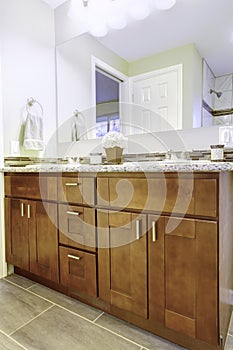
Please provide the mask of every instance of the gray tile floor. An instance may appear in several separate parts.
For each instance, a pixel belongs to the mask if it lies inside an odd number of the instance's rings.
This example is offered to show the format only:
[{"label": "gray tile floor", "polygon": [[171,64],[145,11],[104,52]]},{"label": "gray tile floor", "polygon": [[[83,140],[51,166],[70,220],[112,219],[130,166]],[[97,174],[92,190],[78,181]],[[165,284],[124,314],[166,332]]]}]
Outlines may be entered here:
[{"label": "gray tile floor", "polygon": [[[99,310],[89,306],[20,276],[12,275],[0,280],[0,350],[65,350],[147,350],[183,350],[185,349],[142,330],[116,318],[104,313]],[[232,325],[229,329],[229,333],[225,350],[233,350],[233,321]]]}]

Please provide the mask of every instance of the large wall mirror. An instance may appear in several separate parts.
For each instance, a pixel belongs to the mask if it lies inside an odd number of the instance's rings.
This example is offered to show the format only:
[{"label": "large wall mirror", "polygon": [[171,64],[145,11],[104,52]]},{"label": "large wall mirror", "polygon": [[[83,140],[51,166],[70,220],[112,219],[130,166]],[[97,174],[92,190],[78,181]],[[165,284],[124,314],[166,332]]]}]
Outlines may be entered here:
[{"label": "large wall mirror", "polygon": [[[181,0],[177,0],[176,7],[169,13],[159,13],[143,21],[147,31],[152,24],[145,25],[146,21],[150,22],[156,19],[157,25],[154,32],[150,32],[150,37],[140,38],[137,25],[131,25],[124,36],[123,30],[110,33],[104,38],[97,38],[87,33],[78,33],[78,28],[71,21],[66,14],[70,5],[70,0],[56,10],[57,43],[56,48],[58,122],[59,129],[58,134],[59,142],[67,142],[100,137],[110,130],[121,130],[125,134],[131,134],[149,131],[157,131],[173,129],[186,129],[203,126],[202,100],[203,96],[203,58],[206,52],[210,52],[208,45],[213,47],[213,56],[218,45],[222,50],[221,35],[210,40],[210,33],[214,19],[219,18],[222,22],[222,16],[228,22],[229,9],[224,9],[218,17],[217,13],[219,6],[218,2],[213,0],[210,8],[208,4],[198,0],[192,1],[188,4]],[[201,28],[196,29],[199,35],[206,36],[206,47],[201,44],[199,48],[192,39],[198,36],[194,28],[192,33],[185,40],[181,32],[189,28],[189,20],[193,26],[198,14],[200,19],[204,21]],[[170,31],[163,27],[163,23],[177,24],[172,17],[176,18],[182,15],[184,28],[176,28],[176,36],[173,41],[173,45],[168,46],[168,35]],[[225,62],[216,64],[216,57],[209,58],[208,64],[212,65],[216,75],[228,74],[230,69]],[[142,44],[142,53],[134,54],[136,43],[131,41],[134,30],[138,39],[138,45],[144,41],[149,41],[150,51]],[[125,50],[124,55],[116,50],[114,44],[122,38],[127,38],[121,47],[131,46],[132,57],[127,56],[129,51]],[[164,37],[164,50],[162,51],[162,39],[158,40],[158,29],[160,29],[160,36]],[[183,17],[193,10],[193,18]],[[208,19],[204,13],[204,7],[209,9]],[[179,30],[183,40],[179,41]],[[223,56],[219,54],[218,60]]]}]

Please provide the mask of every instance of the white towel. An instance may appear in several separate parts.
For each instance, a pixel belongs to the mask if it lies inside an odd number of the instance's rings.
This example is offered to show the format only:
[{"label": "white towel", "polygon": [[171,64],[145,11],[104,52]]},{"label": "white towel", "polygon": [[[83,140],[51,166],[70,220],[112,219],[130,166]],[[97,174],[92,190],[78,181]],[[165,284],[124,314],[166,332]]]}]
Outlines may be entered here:
[{"label": "white towel", "polygon": [[28,113],[25,125],[24,138],[24,143],[23,141],[24,149],[27,150],[37,150],[39,151],[44,150],[43,131],[43,121],[41,116],[35,115]]},{"label": "white towel", "polygon": [[78,113],[78,115],[75,115],[72,120],[72,127],[71,125],[72,131],[72,141],[86,140],[87,138],[86,133],[86,129],[85,122],[84,118],[81,113]]}]

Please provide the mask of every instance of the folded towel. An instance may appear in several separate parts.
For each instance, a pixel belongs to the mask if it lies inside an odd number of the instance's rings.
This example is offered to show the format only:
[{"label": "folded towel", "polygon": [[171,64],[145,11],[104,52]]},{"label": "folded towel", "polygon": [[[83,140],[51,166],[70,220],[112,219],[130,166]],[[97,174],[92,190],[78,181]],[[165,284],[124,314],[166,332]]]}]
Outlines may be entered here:
[{"label": "folded towel", "polygon": [[85,121],[83,116],[79,111],[73,118],[72,120],[72,124],[71,129],[72,127],[72,141],[87,140],[86,131]]},{"label": "folded towel", "polygon": [[28,112],[25,126],[24,137],[23,145],[25,150],[37,150],[39,151],[44,150],[43,131],[43,121],[41,116],[35,115],[34,115]]}]

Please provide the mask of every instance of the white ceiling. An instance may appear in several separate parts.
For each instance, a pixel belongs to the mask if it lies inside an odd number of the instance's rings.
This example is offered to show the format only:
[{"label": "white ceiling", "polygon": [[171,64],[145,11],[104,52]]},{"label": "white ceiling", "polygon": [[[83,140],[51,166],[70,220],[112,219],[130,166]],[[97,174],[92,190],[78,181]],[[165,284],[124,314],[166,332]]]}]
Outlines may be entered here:
[{"label": "white ceiling", "polygon": [[[107,36],[98,40],[128,61],[133,61],[159,52],[190,43],[195,43],[202,57],[204,57],[216,76],[233,73],[233,0],[177,0],[176,4],[170,11],[154,11],[149,17],[142,21],[132,22],[124,30],[113,31],[109,32]],[[68,0],[43,0],[52,7],[55,8]]]}]

